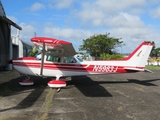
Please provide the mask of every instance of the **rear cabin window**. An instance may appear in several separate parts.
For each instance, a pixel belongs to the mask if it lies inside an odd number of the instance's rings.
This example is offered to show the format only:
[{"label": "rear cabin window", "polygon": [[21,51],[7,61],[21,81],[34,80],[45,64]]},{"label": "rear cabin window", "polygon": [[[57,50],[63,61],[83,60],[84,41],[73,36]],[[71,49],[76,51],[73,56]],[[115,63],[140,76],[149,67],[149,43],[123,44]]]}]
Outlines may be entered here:
[{"label": "rear cabin window", "polygon": [[57,56],[48,55],[46,59],[46,61],[56,62],[60,62],[60,58],[61,57]]},{"label": "rear cabin window", "polygon": [[73,57],[64,57],[64,62],[67,63],[76,63],[77,62],[75,58]]}]

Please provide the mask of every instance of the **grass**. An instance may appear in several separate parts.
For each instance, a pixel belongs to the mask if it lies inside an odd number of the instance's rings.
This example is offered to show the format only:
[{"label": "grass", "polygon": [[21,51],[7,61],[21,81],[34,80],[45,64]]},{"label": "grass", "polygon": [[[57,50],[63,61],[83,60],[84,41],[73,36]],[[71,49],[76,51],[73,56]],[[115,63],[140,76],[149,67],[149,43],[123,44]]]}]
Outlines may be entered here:
[{"label": "grass", "polygon": [[[50,108],[52,105],[52,100],[55,93],[55,90],[51,88],[50,89],[47,95],[46,96],[44,103],[43,103],[41,108],[39,112],[39,114],[37,114],[36,120],[47,120],[48,118],[48,112]],[[42,108],[44,112],[45,111],[42,115]]]},{"label": "grass", "polygon": [[146,69],[153,70],[160,70],[160,66],[147,65],[146,64]]}]

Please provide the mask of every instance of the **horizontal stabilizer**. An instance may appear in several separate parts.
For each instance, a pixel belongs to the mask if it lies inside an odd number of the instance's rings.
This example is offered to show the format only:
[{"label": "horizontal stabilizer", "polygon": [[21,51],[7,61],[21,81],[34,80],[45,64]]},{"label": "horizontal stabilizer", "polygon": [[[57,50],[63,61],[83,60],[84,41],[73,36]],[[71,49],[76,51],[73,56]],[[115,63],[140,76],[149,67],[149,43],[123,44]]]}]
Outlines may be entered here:
[{"label": "horizontal stabilizer", "polygon": [[153,71],[146,69],[143,71],[153,73]]},{"label": "horizontal stabilizer", "polygon": [[123,68],[126,70],[139,71],[141,71],[153,73],[151,70],[146,69],[134,68]]},{"label": "horizontal stabilizer", "polygon": [[144,71],[144,69],[136,68],[123,68],[126,70],[139,71]]}]

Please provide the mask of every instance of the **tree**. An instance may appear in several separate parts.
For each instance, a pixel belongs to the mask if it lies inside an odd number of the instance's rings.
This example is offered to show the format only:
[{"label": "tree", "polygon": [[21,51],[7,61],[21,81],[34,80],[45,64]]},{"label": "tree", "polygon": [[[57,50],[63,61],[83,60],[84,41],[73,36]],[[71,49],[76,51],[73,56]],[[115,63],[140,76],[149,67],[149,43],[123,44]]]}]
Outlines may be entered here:
[{"label": "tree", "polygon": [[34,57],[38,52],[38,50],[36,46],[34,46],[32,50],[32,51],[29,52],[28,56],[30,57]]},{"label": "tree", "polygon": [[154,41],[152,42],[154,45],[151,52],[150,56],[153,57],[160,57],[160,47],[156,48]]},{"label": "tree", "polygon": [[158,48],[156,48],[152,50],[152,53],[154,57],[160,57],[160,47]]},{"label": "tree", "polygon": [[103,34],[95,35],[91,36],[91,37],[84,40],[83,41],[83,45],[80,45],[79,51],[80,49],[80,51],[85,50],[89,53],[90,53],[91,56],[100,57],[100,55],[104,53],[113,54],[113,49],[117,47],[122,45],[123,43],[124,42],[119,40],[122,38],[117,38],[109,37],[109,34],[111,33],[106,33],[108,34]]}]

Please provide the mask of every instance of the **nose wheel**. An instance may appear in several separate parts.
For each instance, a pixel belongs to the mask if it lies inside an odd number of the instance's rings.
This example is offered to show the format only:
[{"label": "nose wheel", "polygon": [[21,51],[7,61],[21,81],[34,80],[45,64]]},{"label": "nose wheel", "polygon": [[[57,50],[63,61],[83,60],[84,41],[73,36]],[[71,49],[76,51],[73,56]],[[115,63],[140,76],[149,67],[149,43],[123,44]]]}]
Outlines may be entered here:
[{"label": "nose wheel", "polygon": [[48,82],[48,86],[54,88],[56,88],[56,91],[59,92],[60,92],[60,91],[62,87],[66,87],[66,82],[63,80],[52,80]]},{"label": "nose wheel", "polygon": [[56,89],[57,93],[61,91],[61,88],[58,88]]}]

